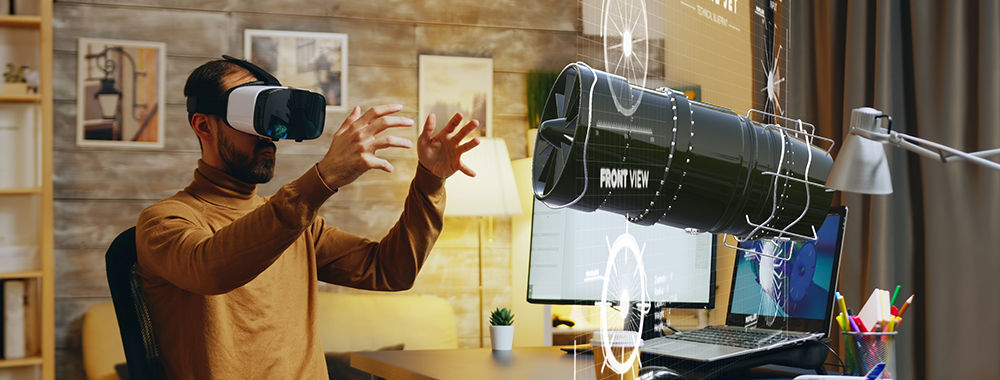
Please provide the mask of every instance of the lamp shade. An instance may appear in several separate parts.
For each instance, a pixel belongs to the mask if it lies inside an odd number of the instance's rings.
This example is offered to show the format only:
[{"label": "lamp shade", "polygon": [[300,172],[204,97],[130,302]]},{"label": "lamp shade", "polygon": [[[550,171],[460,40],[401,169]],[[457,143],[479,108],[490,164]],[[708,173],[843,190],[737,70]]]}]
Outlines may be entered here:
[{"label": "lamp shade", "polygon": [[445,185],[447,194],[445,212],[445,216],[505,216],[521,214],[522,210],[509,155],[504,140],[497,138],[480,138],[480,145],[462,155],[462,161],[476,172],[476,177],[471,177],[458,173],[448,178]]},{"label": "lamp shade", "polygon": [[[826,183],[827,187],[841,191],[866,194],[888,194],[893,192],[885,151],[882,143],[868,139],[854,133],[849,133],[845,140],[844,144],[837,156]],[[852,132],[856,129],[863,129],[874,132],[878,130],[879,121],[876,117],[882,113],[872,108],[859,108],[852,111],[851,128]]]}]

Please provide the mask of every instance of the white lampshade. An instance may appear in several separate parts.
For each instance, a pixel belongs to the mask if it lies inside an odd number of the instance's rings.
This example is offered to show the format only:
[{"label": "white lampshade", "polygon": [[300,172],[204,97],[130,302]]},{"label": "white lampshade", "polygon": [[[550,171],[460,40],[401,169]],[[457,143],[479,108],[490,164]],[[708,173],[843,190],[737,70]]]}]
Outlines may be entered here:
[{"label": "white lampshade", "polygon": [[[866,194],[890,194],[893,190],[884,147],[882,143],[868,139],[853,133],[849,133],[846,138],[844,144],[836,158],[826,183],[827,187],[841,191]],[[851,130],[862,129],[874,132],[879,130],[879,121],[876,117],[881,115],[880,111],[870,108],[859,108],[852,111]]]},{"label": "white lampshade", "polygon": [[479,138],[481,144],[462,155],[462,161],[476,172],[476,177],[470,177],[458,172],[448,178],[445,185],[447,194],[445,212],[445,216],[506,216],[520,214],[522,211],[509,155],[504,140],[497,138]]}]

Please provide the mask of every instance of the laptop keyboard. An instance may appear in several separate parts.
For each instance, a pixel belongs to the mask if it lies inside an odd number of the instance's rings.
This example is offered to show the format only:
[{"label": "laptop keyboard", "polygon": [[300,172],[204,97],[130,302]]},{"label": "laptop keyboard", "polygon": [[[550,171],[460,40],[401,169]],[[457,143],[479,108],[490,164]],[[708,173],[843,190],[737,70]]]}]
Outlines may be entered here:
[{"label": "laptop keyboard", "polygon": [[662,342],[666,343],[668,339],[737,347],[749,349],[768,346],[790,340],[802,338],[802,336],[770,331],[721,328],[710,327],[672,335],[666,337]]}]

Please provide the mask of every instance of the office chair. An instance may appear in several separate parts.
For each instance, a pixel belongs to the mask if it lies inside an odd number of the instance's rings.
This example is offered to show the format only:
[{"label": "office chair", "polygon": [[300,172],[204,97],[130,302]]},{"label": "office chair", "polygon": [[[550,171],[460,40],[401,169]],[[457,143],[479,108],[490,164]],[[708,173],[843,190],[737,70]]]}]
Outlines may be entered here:
[{"label": "office chair", "polygon": [[117,235],[105,255],[108,280],[116,315],[120,330],[129,374],[131,379],[157,379],[161,371],[159,352],[148,311],[135,270],[137,261],[135,226]]}]

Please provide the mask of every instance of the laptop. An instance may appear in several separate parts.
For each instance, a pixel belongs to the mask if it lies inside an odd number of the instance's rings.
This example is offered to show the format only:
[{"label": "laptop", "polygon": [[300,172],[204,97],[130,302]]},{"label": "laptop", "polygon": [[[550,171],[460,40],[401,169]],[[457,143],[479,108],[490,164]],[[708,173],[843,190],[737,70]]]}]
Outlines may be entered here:
[{"label": "laptop", "polygon": [[790,242],[779,245],[767,240],[740,243],[740,247],[781,257],[788,258],[788,248],[793,248],[791,258],[785,261],[741,251],[737,251],[727,317],[725,326],[710,326],[702,329],[646,340],[641,352],[688,360],[707,362],[764,352],[825,338],[830,331],[847,211],[846,206],[832,208],[817,233],[818,240],[809,242]]}]

